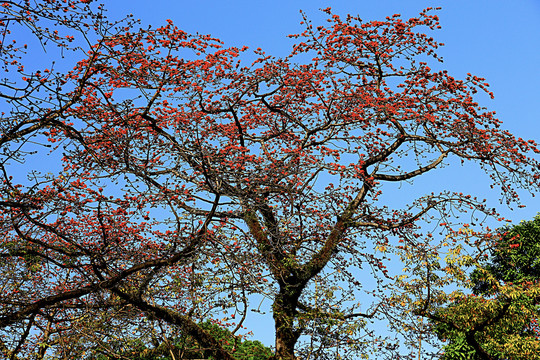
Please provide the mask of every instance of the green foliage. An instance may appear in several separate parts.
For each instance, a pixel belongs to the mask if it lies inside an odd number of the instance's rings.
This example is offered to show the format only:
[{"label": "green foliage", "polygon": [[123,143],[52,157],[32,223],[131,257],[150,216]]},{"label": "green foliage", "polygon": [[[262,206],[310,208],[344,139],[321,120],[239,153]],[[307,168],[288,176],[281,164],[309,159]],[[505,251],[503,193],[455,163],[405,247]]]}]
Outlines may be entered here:
[{"label": "green foliage", "polygon": [[470,276],[473,294],[463,297],[447,307],[439,310],[432,319],[435,325],[434,329],[441,340],[450,341],[444,348],[444,360],[465,359],[482,359],[466,339],[466,335],[473,336],[478,345],[494,359],[538,359],[540,355],[540,329],[537,324],[540,313],[540,214],[533,219],[511,227],[499,229],[497,240],[486,259],[477,266]]},{"label": "green foliage", "polygon": [[[532,221],[524,221],[519,224],[509,228],[505,228],[500,231],[501,238],[492,251],[490,259],[482,268],[498,280],[506,283],[521,284],[528,282],[534,282],[540,280],[540,215],[537,215]],[[471,279],[474,284],[473,291],[476,294],[491,295],[493,291],[481,270],[475,270],[471,275]]]},{"label": "green foliage", "polygon": [[[216,339],[222,343],[224,348],[230,351],[233,355],[233,357],[239,360],[265,360],[272,356],[273,354],[271,350],[258,341],[241,341],[241,339],[232,335],[230,331],[209,322],[205,322],[201,326],[212,335]],[[191,344],[195,345],[197,343],[190,338]],[[211,356],[209,359],[213,359]]]},{"label": "green foliage", "polygon": [[[204,348],[189,336],[179,338],[166,340],[153,347],[139,339],[126,340],[121,343],[113,344],[112,348],[120,356],[110,355],[99,355],[94,359],[99,360],[112,360],[128,358],[132,360],[159,360],[188,359],[197,359],[218,360],[211,356],[204,357]],[[218,342],[222,343],[224,348],[232,353],[234,358],[240,360],[266,360],[271,357],[273,353],[270,348],[266,347],[260,342],[247,340],[243,341],[238,337],[232,335],[230,331],[208,321],[201,324],[201,327],[212,335]]]},{"label": "green foliage", "polygon": [[445,347],[445,351],[444,360],[477,360],[478,358],[474,349],[467,344],[465,337],[461,334],[457,334],[450,344]]}]

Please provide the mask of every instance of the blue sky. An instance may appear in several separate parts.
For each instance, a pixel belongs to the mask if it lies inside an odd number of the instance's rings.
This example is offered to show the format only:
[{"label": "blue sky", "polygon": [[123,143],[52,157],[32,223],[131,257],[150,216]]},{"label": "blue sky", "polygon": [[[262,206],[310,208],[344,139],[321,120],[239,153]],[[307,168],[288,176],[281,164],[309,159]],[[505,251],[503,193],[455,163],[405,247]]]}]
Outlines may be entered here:
[{"label": "blue sky", "polygon": [[[415,16],[426,7],[444,7],[438,13],[443,29],[431,33],[435,39],[446,44],[440,51],[444,59],[443,67],[457,78],[464,78],[468,72],[486,78],[495,94],[494,101],[482,96],[478,99],[481,104],[496,112],[506,128],[519,137],[540,141],[540,112],[539,108],[540,60],[540,0],[509,1],[505,0],[476,1],[472,0],[435,1],[419,0],[339,1],[300,0],[246,1],[124,0],[108,0],[103,2],[110,18],[117,18],[129,13],[142,20],[145,25],[151,24],[155,27],[164,24],[166,19],[170,19],[180,28],[188,32],[210,34],[224,41],[226,46],[247,46],[253,49],[260,47],[272,56],[286,56],[292,43],[285,35],[302,32],[300,9],[304,10],[308,16],[315,24],[324,22],[324,16],[318,9],[331,6],[335,14],[343,16],[349,14],[358,15],[366,21],[380,19],[399,12],[405,18]],[[439,186],[451,186],[454,191],[465,191],[486,199],[494,206],[498,205],[498,192],[489,190],[487,177],[469,167],[465,167],[455,171],[447,172],[442,180],[440,174],[425,179],[422,186],[428,186],[437,181]],[[502,214],[515,222],[524,219],[531,219],[540,209],[538,199],[523,193],[523,202],[527,208],[510,210],[503,205],[499,205]],[[247,325],[255,332],[255,338],[272,345],[273,327],[270,314],[263,318],[251,318]]]}]

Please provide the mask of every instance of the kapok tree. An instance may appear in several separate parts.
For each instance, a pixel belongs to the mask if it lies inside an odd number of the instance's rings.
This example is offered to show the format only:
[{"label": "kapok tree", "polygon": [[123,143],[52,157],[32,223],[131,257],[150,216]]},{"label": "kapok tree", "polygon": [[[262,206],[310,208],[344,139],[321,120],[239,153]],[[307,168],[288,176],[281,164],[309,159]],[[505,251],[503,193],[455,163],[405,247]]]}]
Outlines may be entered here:
[{"label": "kapok tree", "polygon": [[[517,201],[516,187],[535,190],[540,182],[539,163],[526,154],[538,151],[535,142],[518,139],[500,128],[500,121],[474,101],[473,93],[487,90],[483,79],[469,74],[465,80],[457,80],[444,71],[433,71],[426,61],[440,60],[435,53],[440,44],[418,30],[439,28],[437,16],[427,10],[406,22],[396,15],[381,21],[364,22],[352,15],[343,20],[326,9],[331,24],[314,28],[306,19],[306,32],[291,37],[298,39],[289,58],[277,59],[256,50],[257,58],[249,67],[240,62],[244,49],[227,48],[210,36],[186,34],[172,24],[140,31],[127,26],[100,39],[64,78],[74,84],[71,102],[57,111],[58,122],[49,121],[26,132],[12,131],[11,141],[29,139],[52,146],[51,158],[60,160],[49,174],[32,174],[31,182],[11,178],[7,165],[2,188],[2,273],[6,281],[0,298],[4,353],[10,356],[51,352],[60,357],[124,353],[109,345],[134,336],[161,343],[182,333],[204,347],[205,355],[232,360],[234,351],[220,343],[198,324],[207,319],[236,333],[243,325],[247,312],[260,304],[250,304],[251,294],[262,294],[271,300],[275,327],[275,359],[322,358],[338,352],[345,358],[368,354],[377,336],[367,345],[366,334],[372,335],[365,318],[383,317],[391,312],[384,290],[386,252],[407,245],[414,256],[418,239],[431,235],[422,234],[418,224],[424,219],[450,219],[454,211],[471,209],[491,216],[494,212],[469,195],[450,192],[421,194],[405,208],[395,209],[377,202],[387,185],[409,181],[457,160],[478,163],[500,188],[507,202]],[[362,312],[357,297],[363,286],[362,273],[370,266],[381,291],[368,312]],[[312,341],[303,346],[297,344],[302,334]],[[27,148],[41,152],[39,145],[26,144]],[[23,116],[13,109],[10,116]]]}]

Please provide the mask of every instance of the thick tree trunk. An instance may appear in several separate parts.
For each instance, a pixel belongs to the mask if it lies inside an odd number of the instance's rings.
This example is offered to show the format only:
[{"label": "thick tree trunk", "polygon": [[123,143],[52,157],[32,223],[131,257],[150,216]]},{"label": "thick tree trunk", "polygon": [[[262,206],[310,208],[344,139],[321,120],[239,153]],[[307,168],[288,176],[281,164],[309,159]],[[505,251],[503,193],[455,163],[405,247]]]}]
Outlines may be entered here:
[{"label": "thick tree trunk", "polygon": [[276,345],[276,353],[273,359],[276,360],[295,360],[297,359],[294,354],[294,348],[301,333],[302,332],[294,327],[294,320],[296,316],[296,308],[298,300],[298,294],[286,286],[280,288],[280,293],[277,295],[273,305],[273,317],[275,322],[276,336],[275,347]]}]

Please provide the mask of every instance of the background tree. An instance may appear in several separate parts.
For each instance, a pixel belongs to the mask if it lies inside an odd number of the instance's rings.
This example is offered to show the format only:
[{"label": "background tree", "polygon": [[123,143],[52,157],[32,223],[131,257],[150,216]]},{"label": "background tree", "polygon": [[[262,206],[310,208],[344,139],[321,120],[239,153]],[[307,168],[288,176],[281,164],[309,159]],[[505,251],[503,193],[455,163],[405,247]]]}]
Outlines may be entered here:
[{"label": "background tree", "polygon": [[[355,357],[400,349],[369,329],[368,319],[391,317],[396,306],[386,291],[392,279],[386,268],[391,252],[406,253],[412,261],[424,260],[433,247],[432,233],[422,233],[420,222],[450,220],[455,212],[472,210],[473,216],[497,213],[466,193],[427,193],[412,200],[407,207],[395,210],[377,202],[388,185],[412,180],[456,160],[477,162],[491,177],[508,203],[517,201],[516,187],[535,191],[540,181],[539,164],[527,154],[538,151],[535,142],[518,139],[500,128],[500,121],[473,101],[473,94],[487,89],[483,79],[470,75],[463,81],[429,67],[427,61],[440,60],[435,53],[440,44],[418,30],[438,28],[438,17],[427,10],[406,22],[396,15],[383,21],[364,22],[355,16],[342,19],[328,10],[329,26],[313,27],[306,18],[306,32],[292,37],[297,39],[291,55],[279,60],[256,50],[256,60],[248,67],[239,60],[245,49],[224,48],[219,40],[206,35],[189,35],[170,22],[162,27],[135,30],[129,22],[110,27],[96,16],[95,28],[106,29],[70,72],[56,77],[71,82],[66,93],[50,88],[49,101],[57,101],[53,111],[45,101],[32,104],[37,113],[19,112],[18,99],[7,98],[6,149],[17,142],[23,145],[6,155],[2,188],[2,273],[6,281],[0,296],[3,351],[7,358],[43,357],[46,351],[59,358],[72,358],[102,343],[109,347],[134,335],[156,330],[148,321],[160,321],[162,335],[175,334],[194,339],[213,358],[234,359],[234,353],[199,324],[209,319],[236,335],[250,307],[249,294],[263,294],[272,301],[276,340],[274,359]],[[46,174],[31,172],[29,179],[11,178],[16,172],[15,156],[29,161],[33,152],[43,155],[43,150],[59,163]],[[371,267],[378,289],[370,306],[354,300],[362,290],[361,273]],[[87,5],[52,1],[51,14],[58,15]],[[421,305],[426,312],[436,305],[428,298]],[[306,345],[298,344],[302,334],[308,338]],[[80,334],[94,334],[89,343]],[[16,18],[17,24],[25,24],[26,18]]]},{"label": "background tree", "polygon": [[446,347],[444,359],[532,359],[537,357],[540,350],[540,330],[538,326],[540,293],[538,286],[540,275],[540,214],[532,220],[522,222],[514,226],[501,228],[496,235],[496,240],[489,251],[489,257],[483,259],[470,276],[472,295],[462,297],[449,306],[439,310],[434,318],[438,335],[443,339],[451,341]]}]

